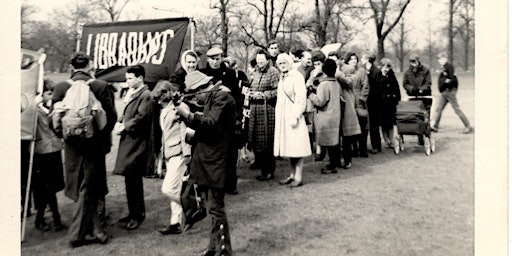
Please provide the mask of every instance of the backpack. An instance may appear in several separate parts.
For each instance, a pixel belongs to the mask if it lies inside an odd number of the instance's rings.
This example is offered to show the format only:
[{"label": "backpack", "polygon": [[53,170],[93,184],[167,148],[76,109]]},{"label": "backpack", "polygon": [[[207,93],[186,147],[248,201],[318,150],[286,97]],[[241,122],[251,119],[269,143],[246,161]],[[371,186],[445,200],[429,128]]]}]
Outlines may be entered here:
[{"label": "backpack", "polygon": [[75,138],[91,138],[97,132],[102,130],[106,124],[106,114],[101,104],[90,89],[89,84],[95,80],[91,79],[87,81],[81,80],[74,81],[70,80],[66,81],[72,85],[67,91],[62,101],[55,103],[54,108],[55,112],[52,119],[54,130],[61,132],[64,139]]}]

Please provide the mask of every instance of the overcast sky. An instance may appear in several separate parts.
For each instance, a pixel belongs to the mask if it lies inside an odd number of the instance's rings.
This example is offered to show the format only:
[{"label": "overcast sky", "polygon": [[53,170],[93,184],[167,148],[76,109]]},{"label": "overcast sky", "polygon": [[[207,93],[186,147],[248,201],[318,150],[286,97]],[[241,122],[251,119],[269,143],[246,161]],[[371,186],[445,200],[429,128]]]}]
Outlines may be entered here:
[{"label": "overcast sky", "polygon": [[[187,16],[190,17],[204,16],[212,14],[216,14],[216,10],[209,9],[210,1],[218,2],[215,0],[132,0],[126,7],[120,20],[127,20],[123,17],[136,17],[138,13],[142,19],[152,19]],[[409,41],[418,48],[425,46],[428,41],[428,21],[431,20],[431,31],[437,31],[446,24],[447,16],[447,6],[444,0],[413,0],[409,5],[405,15],[408,22],[407,26],[411,29]],[[56,8],[63,8],[68,4],[77,0],[48,0],[44,1],[36,0],[25,0],[25,2],[37,6],[42,12],[32,18],[43,20],[47,19],[48,15]],[[367,38],[375,38],[375,26],[372,20],[368,22],[364,33],[359,36],[364,44],[363,48],[375,48],[374,41]],[[314,9],[314,1],[310,0],[298,0],[304,3],[303,8]],[[357,0],[365,2],[367,0]]]}]

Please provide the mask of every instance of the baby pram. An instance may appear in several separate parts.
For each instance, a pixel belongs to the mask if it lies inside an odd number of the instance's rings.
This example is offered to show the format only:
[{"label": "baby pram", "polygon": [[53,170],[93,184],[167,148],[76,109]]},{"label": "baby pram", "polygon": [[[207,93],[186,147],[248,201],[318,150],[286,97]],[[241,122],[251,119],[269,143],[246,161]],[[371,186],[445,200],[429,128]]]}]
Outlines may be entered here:
[{"label": "baby pram", "polygon": [[[411,98],[407,101],[400,101],[397,107],[396,115],[397,131],[394,141],[394,153],[399,155],[399,152],[404,150],[404,140],[403,135],[413,135],[422,136],[425,153],[428,155],[435,151],[435,142],[430,129],[430,115],[429,111],[432,103],[432,96],[424,96],[422,97],[415,97]],[[428,108],[425,107],[426,104]]]}]

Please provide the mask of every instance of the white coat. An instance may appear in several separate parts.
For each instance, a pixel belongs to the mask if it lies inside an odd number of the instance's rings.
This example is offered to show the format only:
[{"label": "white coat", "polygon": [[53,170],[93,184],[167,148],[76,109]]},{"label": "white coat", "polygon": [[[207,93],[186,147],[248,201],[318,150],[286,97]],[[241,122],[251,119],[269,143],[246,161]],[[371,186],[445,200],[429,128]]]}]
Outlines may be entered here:
[{"label": "white coat", "polygon": [[298,158],[308,156],[312,153],[309,140],[308,129],[303,114],[306,107],[306,88],[303,76],[297,70],[290,70],[285,78],[281,78],[278,84],[277,95],[277,101],[275,111],[274,155],[277,156]]}]

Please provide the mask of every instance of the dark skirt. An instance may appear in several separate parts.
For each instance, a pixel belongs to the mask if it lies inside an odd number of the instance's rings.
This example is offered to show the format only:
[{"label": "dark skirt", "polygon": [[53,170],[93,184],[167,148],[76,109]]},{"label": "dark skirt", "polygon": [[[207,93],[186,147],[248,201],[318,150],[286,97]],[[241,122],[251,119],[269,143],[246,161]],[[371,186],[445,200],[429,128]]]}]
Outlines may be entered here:
[{"label": "dark skirt", "polygon": [[380,123],[382,127],[386,128],[390,128],[396,125],[396,117],[397,101],[395,100],[383,100],[382,103],[380,111],[381,113],[381,118]]}]

